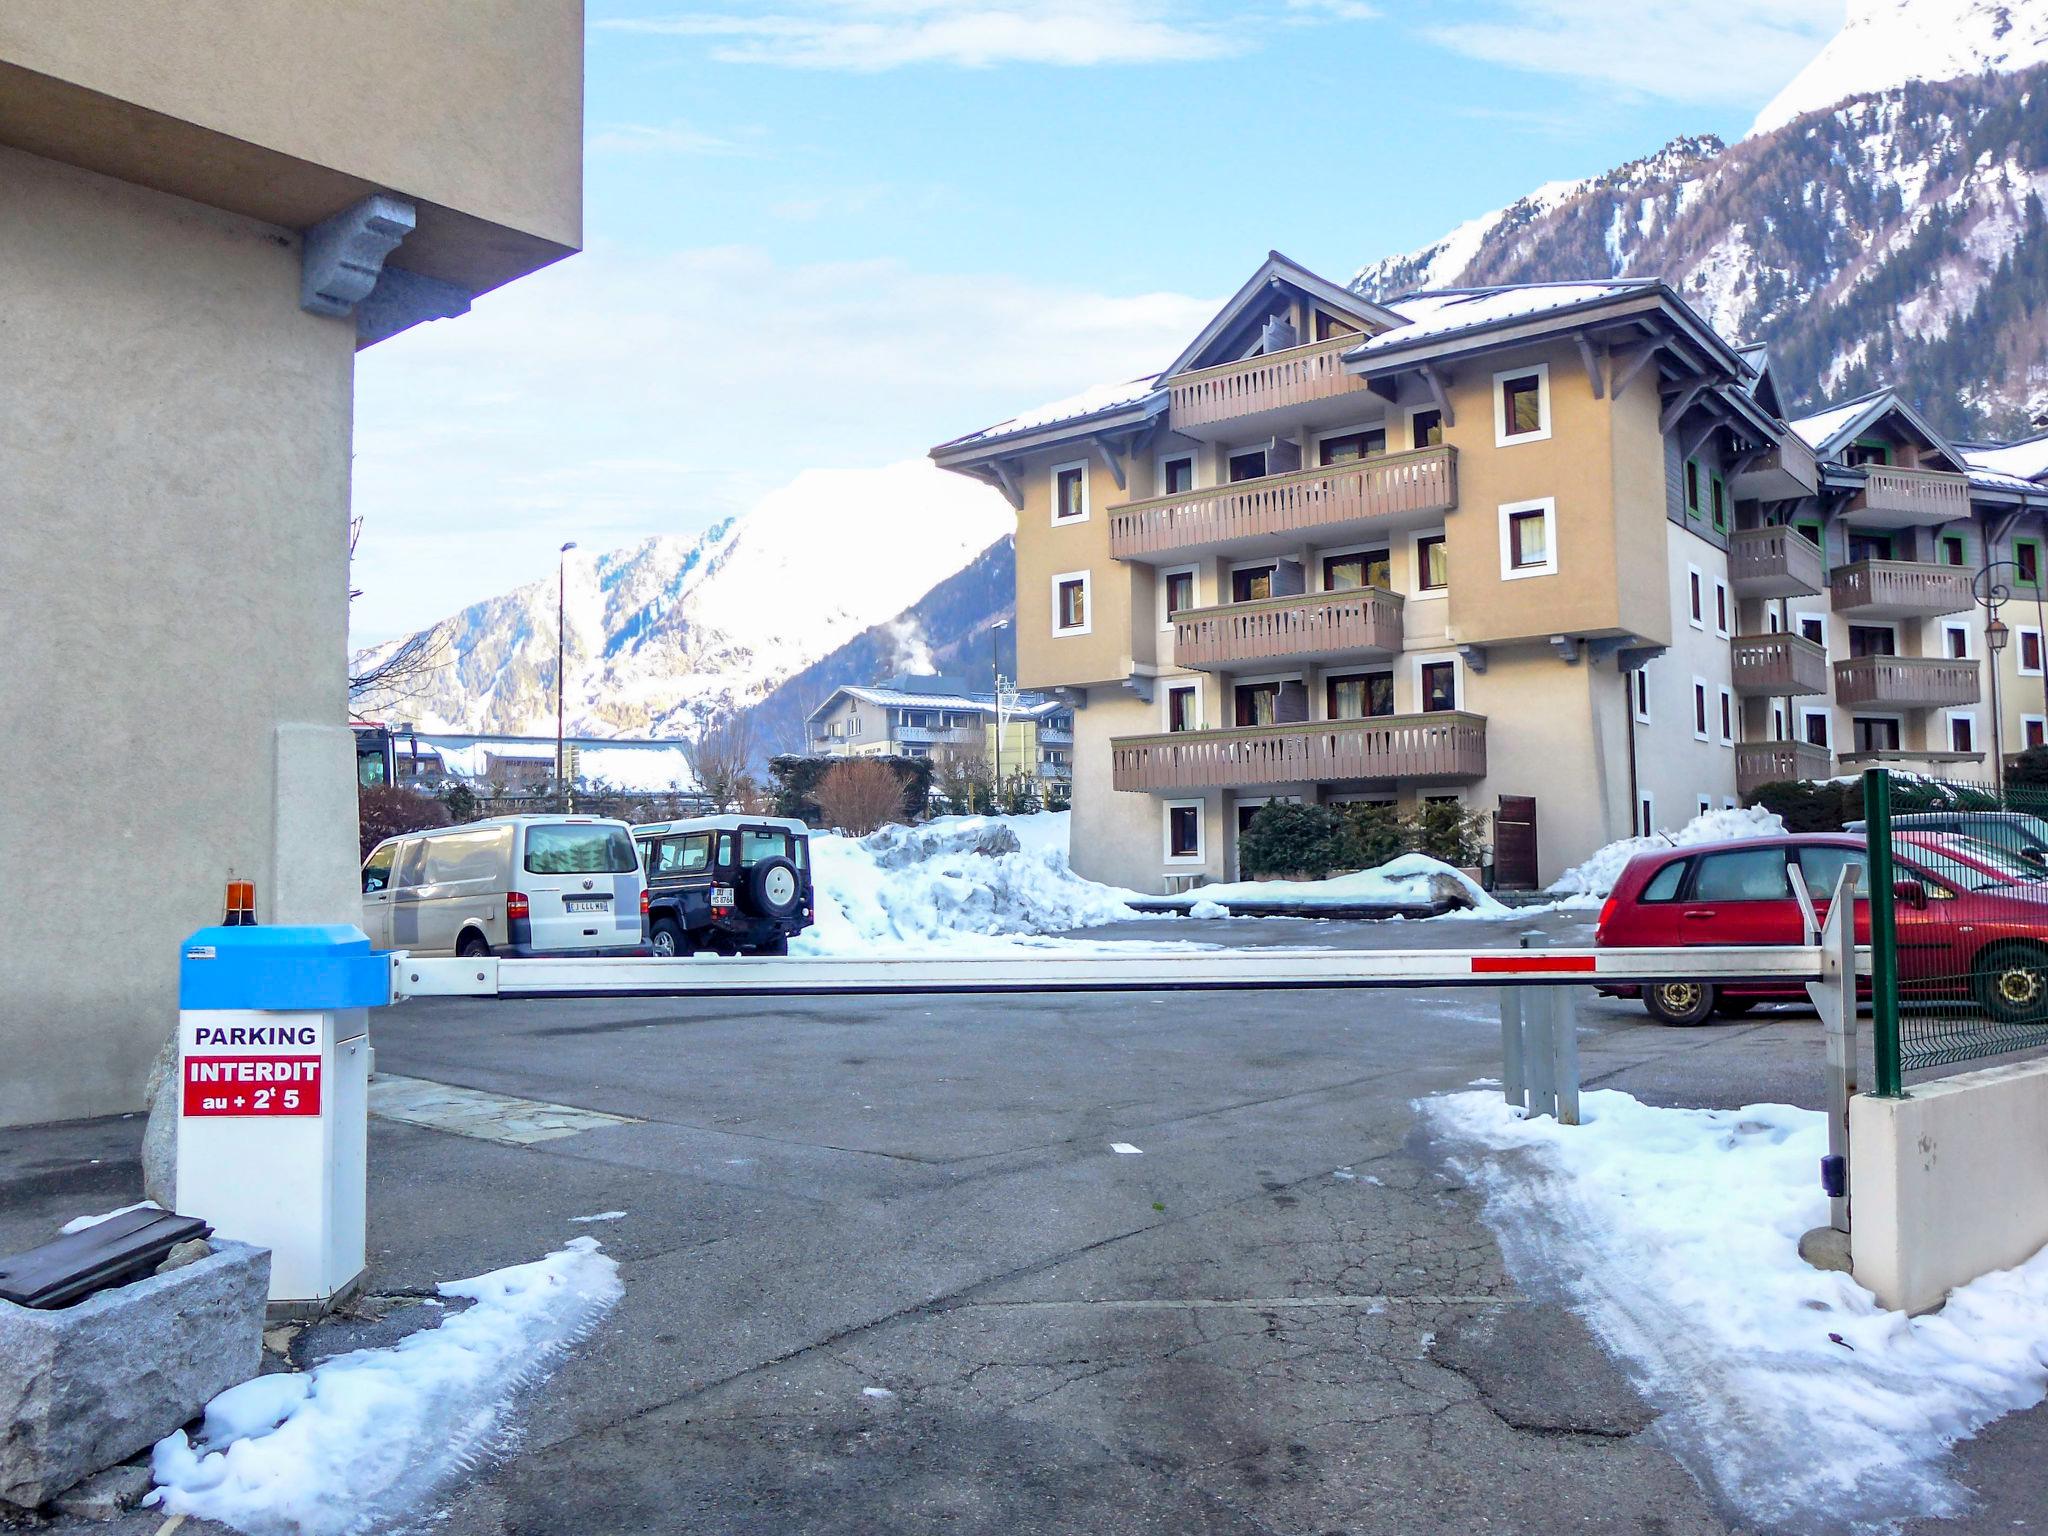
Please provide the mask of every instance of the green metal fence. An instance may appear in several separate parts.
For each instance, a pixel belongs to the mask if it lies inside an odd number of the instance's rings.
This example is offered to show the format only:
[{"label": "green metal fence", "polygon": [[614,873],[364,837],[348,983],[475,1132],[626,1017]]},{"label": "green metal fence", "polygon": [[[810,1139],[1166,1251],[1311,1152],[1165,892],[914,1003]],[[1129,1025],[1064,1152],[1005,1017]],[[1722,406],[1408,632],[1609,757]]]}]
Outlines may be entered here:
[{"label": "green metal fence", "polygon": [[1876,1093],[1899,1096],[1906,1075],[2048,1046],[2048,784],[1954,782],[1873,768],[1864,775],[1862,799],[1868,843]]}]

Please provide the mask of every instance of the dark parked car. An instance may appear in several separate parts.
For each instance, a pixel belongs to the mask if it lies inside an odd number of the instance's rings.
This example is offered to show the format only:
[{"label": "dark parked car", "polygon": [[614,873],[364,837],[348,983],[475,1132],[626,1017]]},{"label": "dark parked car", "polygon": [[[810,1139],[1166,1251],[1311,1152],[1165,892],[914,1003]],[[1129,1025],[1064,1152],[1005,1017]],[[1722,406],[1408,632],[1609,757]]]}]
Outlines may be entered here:
[{"label": "dark parked car", "polygon": [[[1902,988],[1929,997],[1972,997],[1996,1023],[2032,1022],[2048,1016],[2048,891],[1951,850],[1937,834],[1919,833],[1897,838],[1894,850],[1897,936]],[[1628,863],[1603,908],[1595,934],[1595,945],[1622,947],[1797,944],[1805,937],[1803,919],[1787,870],[1795,861],[1822,916],[1844,864],[1867,858],[1862,838],[1845,833],[1793,835],[1673,848],[1639,854]],[[1805,1001],[1801,986],[1677,980],[1604,989],[1612,995],[1640,996],[1652,1017],[1668,1025],[1692,1025],[1744,1013],[1761,1001]],[[1869,942],[1868,901],[1858,899],[1857,941]]]},{"label": "dark parked car", "polygon": [[[2024,812],[1955,810],[1896,813],[1891,819],[1895,833],[1934,833],[1962,835],[1990,844],[2037,867],[2037,871],[2048,872],[2048,821]],[[1846,831],[1860,835],[1867,831],[1863,821],[1848,822]]]},{"label": "dark parked car", "polygon": [[719,815],[638,826],[632,830],[647,880],[650,948],[657,957],[687,956],[695,953],[780,955],[788,953],[788,940],[814,922],[814,900],[807,827],[800,820],[740,815]]}]

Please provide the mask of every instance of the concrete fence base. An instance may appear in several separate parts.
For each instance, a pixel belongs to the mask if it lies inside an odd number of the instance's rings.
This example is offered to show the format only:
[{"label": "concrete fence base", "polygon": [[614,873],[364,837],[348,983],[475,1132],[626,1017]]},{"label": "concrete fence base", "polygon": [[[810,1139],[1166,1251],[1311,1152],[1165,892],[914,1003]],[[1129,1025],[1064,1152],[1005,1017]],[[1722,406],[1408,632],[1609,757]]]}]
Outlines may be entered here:
[{"label": "concrete fence base", "polygon": [[1986,1273],[2016,1266],[2048,1244],[2048,1060],[1984,1069],[1916,1086],[1902,1099],[1856,1096],[1849,1105],[1853,1214],[1853,1275],[1888,1307],[1918,1313],[1939,1306],[1950,1290]]}]

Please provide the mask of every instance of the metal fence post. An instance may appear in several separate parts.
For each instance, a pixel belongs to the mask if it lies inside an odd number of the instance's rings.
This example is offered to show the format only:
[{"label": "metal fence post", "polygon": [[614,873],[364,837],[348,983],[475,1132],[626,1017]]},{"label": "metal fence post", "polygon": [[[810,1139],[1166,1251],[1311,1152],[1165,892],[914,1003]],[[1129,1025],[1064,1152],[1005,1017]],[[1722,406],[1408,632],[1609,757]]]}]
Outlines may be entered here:
[{"label": "metal fence post", "polygon": [[1519,1108],[1526,1104],[1526,1082],[1523,1053],[1523,988],[1516,986],[1504,986],[1499,989],[1499,1001],[1503,1058],[1502,1081],[1503,1094],[1507,1103]]},{"label": "metal fence post", "polygon": [[1579,988],[1558,986],[1545,989],[1548,995],[1550,1031],[1558,1118],[1561,1124],[1574,1125],[1581,1124],[1578,1046],[1576,1034]]},{"label": "metal fence post", "polygon": [[1869,914],[1872,955],[1872,1001],[1876,1096],[1903,1097],[1900,1049],[1899,990],[1894,901],[1890,775],[1885,769],[1866,769],[1862,780],[1868,858]]},{"label": "metal fence post", "polygon": [[[1557,1086],[1553,1018],[1548,987],[1519,987],[1523,1068],[1528,1090],[1528,1116],[1557,1115]],[[1539,931],[1529,931],[1519,937],[1523,949],[1541,949],[1547,947],[1547,937]]]},{"label": "metal fence post", "polygon": [[1848,1126],[1849,1102],[1857,1090],[1857,999],[1855,897],[1861,869],[1849,863],[1842,871],[1830,900],[1829,912],[1815,941],[1823,951],[1821,977],[1806,986],[1825,1028],[1828,1149],[1821,1168],[1823,1188],[1830,1198],[1830,1227],[1846,1235],[1850,1232],[1852,1187]]}]

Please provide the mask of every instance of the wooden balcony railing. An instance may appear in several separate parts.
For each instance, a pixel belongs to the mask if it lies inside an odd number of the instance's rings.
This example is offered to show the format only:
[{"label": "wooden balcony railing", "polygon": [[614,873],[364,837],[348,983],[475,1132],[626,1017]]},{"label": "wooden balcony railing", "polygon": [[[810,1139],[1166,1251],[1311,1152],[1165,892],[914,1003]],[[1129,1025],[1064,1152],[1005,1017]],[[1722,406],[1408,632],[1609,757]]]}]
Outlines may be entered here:
[{"label": "wooden balcony railing", "polygon": [[1738,793],[1747,795],[1765,783],[1824,779],[1830,775],[1830,754],[1826,748],[1795,741],[1768,741],[1739,744],[1736,748],[1736,777]]},{"label": "wooden balcony railing", "polygon": [[1363,335],[1351,334],[1183,373],[1168,380],[1170,420],[1174,430],[1207,425],[1365,389],[1365,381],[1343,368],[1342,353],[1364,341]]},{"label": "wooden balcony railing", "polygon": [[1456,449],[1439,447],[1254,479],[1110,507],[1110,553],[1119,559],[1188,551],[1236,539],[1255,539],[1407,514],[1447,513],[1457,505]]},{"label": "wooden balcony railing", "polygon": [[1871,465],[1866,468],[1866,485],[1852,500],[1848,510],[1897,515],[1928,523],[1969,518],[1971,509],[1968,477],[1951,471],[1922,470]]},{"label": "wooden balcony railing", "polygon": [[1775,598],[1818,593],[1826,582],[1822,551],[1810,540],[1789,526],[1776,525],[1735,531],[1729,539],[1729,567],[1732,587],[1737,598]]},{"label": "wooden balcony railing", "polygon": [[1208,669],[1257,660],[1289,658],[1328,652],[1398,652],[1402,647],[1402,597],[1382,588],[1369,588],[1297,595],[1183,611],[1175,616],[1174,661],[1183,668]]},{"label": "wooden balcony railing", "polygon": [[1831,607],[1846,617],[1893,618],[1928,617],[1964,612],[1973,606],[1970,569],[1936,563],[1872,560],[1841,566],[1831,575]]},{"label": "wooden balcony railing", "polygon": [[1944,658],[1897,656],[1868,656],[1835,662],[1836,701],[1843,706],[1867,705],[1906,708],[1952,707],[1976,703],[1979,697],[1979,664],[1975,659],[1955,660]]},{"label": "wooden balcony railing", "polygon": [[1826,693],[1830,682],[1825,648],[1800,636],[1784,633],[1748,636],[1739,636],[1731,641],[1731,671],[1734,691],[1741,696],[1786,697]]},{"label": "wooden balcony railing", "polygon": [[1442,712],[1347,721],[1324,721],[1112,739],[1113,783],[1117,790],[1169,791],[1347,780],[1449,782],[1482,778],[1486,772],[1485,717],[1461,712]]}]

